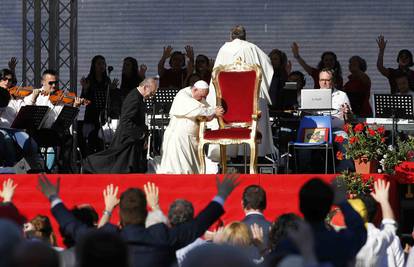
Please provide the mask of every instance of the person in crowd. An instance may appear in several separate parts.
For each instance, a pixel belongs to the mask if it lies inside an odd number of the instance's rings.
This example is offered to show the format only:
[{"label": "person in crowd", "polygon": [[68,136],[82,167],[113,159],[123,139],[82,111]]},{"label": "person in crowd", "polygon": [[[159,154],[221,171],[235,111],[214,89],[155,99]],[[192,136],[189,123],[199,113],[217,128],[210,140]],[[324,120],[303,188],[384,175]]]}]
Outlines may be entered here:
[{"label": "person in crowd", "polygon": [[28,266],[35,267],[59,267],[60,265],[58,252],[54,249],[48,245],[42,242],[30,241],[24,241],[16,248],[13,254],[13,258],[14,258],[12,266],[19,267],[24,267]]},{"label": "person in crowd", "polygon": [[110,267],[116,266],[123,267],[130,267],[129,261],[128,246],[120,236],[114,233],[107,232],[103,231],[93,230],[80,239],[80,241],[76,248],[76,257],[78,260],[78,267],[87,267],[91,266]]},{"label": "person in crowd", "polygon": [[263,213],[267,206],[266,193],[262,187],[258,185],[250,185],[244,189],[242,197],[242,205],[245,216],[242,222],[247,225],[249,229],[255,224],[259,225],[263,229],[263,233],[264,245],[266,246],[268,245],[269,233],[271,223],[265,218]]},{"label": "person in crowd", "polygon": [[89,73],[87,77],[82,77],[80,81],[82,88],[81,97],[90,100],[90,104],[86,106],[82,130],[82,134],[86,143],[84,144],[85,150],[83,154],[88,155],[94,153],[103,149],[103,145],[98,137],[98,133],[102,125],[105,125],[105,120],[110,111],[106,111],[107,103],[107,96],[108,86],[111,93],[117,86],[118,81],[114,79],[113,83],[108,76],[106,61],[102,55],[95,55],[92,60]]},{"label": "person in crowd", "polygon": [[382,34],[377,39],[377,44],[379,49],[377,63],[377,68],[380,73],[387,78],[390,86],[390,91],[392,95],[397,92],[396,76],[400,74],[406,74],[408,79],[409,83],[410,90],[414,91],[414,71],[409,68],[414,65],[413,60],[413,55],[409,50],[405,49],[399,51],[397,58],[398,67],[397,69],[389,68],[385,68],[383,63],[384,59],[384,55],[387,42]]},{"label": "person in crowd", "polygon": [[413,95],[414,97],[414,91],[411,90],[409,86],[409,82],[408,78],[406,74],[405,74],[402,73],[395,76],[396,87],[397,89],[395,93],[397,94],[404,95]]},{"label": "person in crowd", "polygon": [[4,89],[10,89],[13,85],[13,71],[9,69],[2,69],[0,72],[0,87]]},{"label": "person in crowd", "polygon": [[[345,266],[356,256],[358,252],[365,243],[367,238],[367,232],[364,226],[364,222],[357,212],[353,209],[347,201],[346,194],[346,187],[343,180],[335,179],[333,183],[333,188],[320,179],[314,178],[305,183],[300,190],[299,195],[299,206],[306,222],[310,224],[315,238],[315,251],[317,258],[320,262],[329,262],[336,266]],[[331,208],[332,204],[338,205],[344,215],[346,228],[337,232],[325,226],[325,219]],[[281,241],[274,251],[269,254],[267,260],[272,260],[282,255],[297,254],[298,248],[290,241],[286,239]]]},{"label": "person in crowd", "polygon": [[[390,183],[380,179],[374,182],[374,192],[368,195],[352,201],[362,201],[361,206],[363,207],[358,210],[366,225],[368,235],[366,243],[360,250],[356,256],[356,262],[355,266],[387,266],[404,267],[404,253],[397,235],[396,236],[397,227],[397,223],[389,201],[389,195]],[[382,215],[382,220],[380,229],[373,224],[377,211],[377,206],[375,201],[380,204]]]},{"label": "person in crowd", "polygon": [[270,230],[268,236],[268,250],[270,251],[274,251],[279,244],[281,240],[285,239],[287,236],[288,229],[297,229],[298,225],[298,222],[302,220],[299,216],[293,213],[285,213],[276,218],[276,219],[271,225]]},{"label": "person in crowd", "polygon": [[274,49],[269,53],[269,57],[274,71],[270,85],[269,91],[269,95],[272,103],[271,109],[276,110],[281,110],[285,108],[284,106],[285,104],[283,100],[283,89],[288,78],[288,76],[291,70],[291,64],[288,60],[286,54],[282,51],[278,49]]},{"label": "person in crowd", "polygon": [[237,221],[234,221],[225,226],[222,232],[218,234],[215,238],[215,242],[221,244],[226,244],[246,249],[252,244],[252,236],[249,231],[249,227],[245,224],[241,222]]},{"label": "person in crowd", "polygon": [[341,90],[343,86],[343,82],[341,66],[337,59],[336,53],[329,51],[322,53],[320,62],[318,64],[317,69],[307,64],[304,59],[300,56],[299,51],[299,46],[295,41],[292,45],[292,52],[295,58],[308,74],[313,78],[314,82],[314,88],[320,88],[319,79],[319,74],[322,69],[331,69],[334,71],[336,79],[335,84],[335,88]]},{"label": "person in crowd", "polygon": [[224,115],[224,109],[220,106],[213,108],[208,105],[205,99],[209,92],[209,86],[205,81],[199,80],[191,87],[187,87],[179,91],[174,100],[170,110],[170,122],[164,134],[161,164],[157,173],[184,174],[196,174],[200,173],[200,160],[198,154],[199,117],[204,117],[208,122],[214,118]]},{"label": "person in crowd", "polygon": [[[176,261],[175,251],[187,245],[203,234],[224,212],[223,207],[224,202],[238,184],[238,175],[230,174],[232,175],[226,175],[221,182],[217,177],[217,195],[191,222],[180,225],[170,229],[164,224],[160,223],[147,228],[144,227],[147,214],[147,205],[145,195],[141,189],[135,188],[130,188],[121,194],[119,206],[120,207],[121,229],[114,225],[107,224],[102,227],[102,231],[118,233],[127,244],[132,258],[132,266],[149,266],[153,267],[162,266],[169,266]],[[58,196],[60,181],[59,177],[56,184],[52,183],[45,175],[39,175],[39,190],[50,200],[52,207],[52,213],[58,222],[60,227],[78,241],[88,232],[88,227],[72,216]]]},{"label": "person in crowd", "polygon": [[365,60],[358,56],[352,56],[349,60],[349,70],[351,74],[348,77],[349,80],[344,84],[343,90],[349,98],[351,106],[353,112],[356,116],[364,118],[368,117],[372,117],[372,110],[369,102],[370,98],[371,85],[371,81],[369,77],[366,73],[367,68],[367,64]]},{"label": "person in crowd", "polygon": [[123,104],[121,113],[120,122],[110,146],[108,149],[91,155],[84,160],[83,171],[87,173],[145,173],[147,166],[146,157],[144,147],[146,141],[147,129],[145,118],[145,112],[146,106],[143,100],[154,95],[157,89],[157,81],[153,78],[146,78],[141,82],[139,86],[128,94]]},{"label": "person in crowd", "polygon": [[131,57],[127,57],[123,59],[122,76],[120,87],[122,99],[126,99],[125,98],[130,91],[135,88],[145,79],[145,75],[147,70],[147,66],[145,64],[141,64],[138,68],[138,62],[135,58]]},{"label": "person in crowd", "polygon": [[[170,46],[164,47],[163,54],[158,64],[158,74],[160,78],[160,83],[159,87],[163,89],[174,88],[176,89],[183,88],[186,81],[189,75],[193,74],[194,64],[194,55],[193,48],[188,45],[184,47],[186,52],[184,55],[181,51],[176,51],[172,52],[173,48]],[[169,57],[169,64],[170,68],[166,69],[165,66],[165,62]],[[185,60],[186,56],[188,59],[187,67]]]},{"label": "person in crowd", "polygon": [[[273,69],[268,55],[262,51],[259,47],[252,43],[247,41],[246,29],[241,25],[236,25],[231,29],[230,36],[230,41],[225,43],[220,49],[215,59],[214,67],[221,65],[227,65],[234,64],[239,57],[244,62],[248,64],[257,64],[261,66],[262,76],[259,93],[259,100],[258,107],[261,112],[261,116],[258,122],[258,130],[262,136],[261,142],[257,145],[257,154],[260,158],[275,152],[269,119],[268,105],[272,104],[269,94],[269,89],[272,77],[273,77]],[[214,84],[210,82],[210,90],[206,100],[212,107],[216,107],[216,96]],[[228,156],[234,157],[238,155],[243,156],[245,153],[244,146],[234,146],[238,149],[227,148]],[[219,153],[218,146],[210,146],[212,147],[209,152],[209,158],[213,161],[219,161]],[[214,129],[218,129],[218,124],[214,122],[209,126]]]},{"label": "person in crowd", "polygon": [[53,231],[51,223],[48,217],[43,215],[38,215],[31,220],[31,221],[24,225],[24,230],[26,238],[30,239],[34,239],[42,241],[48,244],[53,247],[57,246],[57,242],[56,237]]},{"label": "person in crowd", "polygon": [[212,67],[213,69],[214,62],[207,57],[206,55],[200,54],[198,55],[197,56],[195,62],[195,74],[199,75],[201,80],[205,81],[206,83],[210,83],[211,79]]},{"label": "person in crowd", "polygon": [[15,250],[23,240],[23,237],[21,233],[21,228],[12,221],[11,220],[0,217],[0,266],[9,267],[13,266],[13,253]]}]

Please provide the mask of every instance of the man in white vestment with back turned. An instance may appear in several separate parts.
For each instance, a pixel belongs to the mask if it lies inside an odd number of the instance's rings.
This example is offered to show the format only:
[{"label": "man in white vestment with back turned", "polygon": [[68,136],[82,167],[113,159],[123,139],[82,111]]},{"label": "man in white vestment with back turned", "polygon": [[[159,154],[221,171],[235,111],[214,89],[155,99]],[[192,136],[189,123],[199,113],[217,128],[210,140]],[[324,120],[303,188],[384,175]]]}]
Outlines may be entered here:
[{"label": "man in white vestment with back turned", "polygon": [[209,120],[223,115],[224,111],[222,107],[210,107],[207,103],[205,99],[209,92],[209,86],[205,81],[199,80],[192,86],[184,88],[178,92],[172,104],[170,111],[170,122],[164,134],[162,149],[162,154],[161,165],[157,173],[180,174],[196,174],[200,173],[200,161],[198,155],[198,144],[199,124],[198,117],[205,117]]},{"label": "man in white vestment with back turned", "polygon": [[[265,156],[274,152],[273,142],[269,118],[268,106],[271,102],[268,92],[273,73],[273,68],[269,58],[259,47],[252,43],[246,41],[246,32],[243,26],[237,25],[231,31],[231,41],[224,44],[220,49],[215,60],[214,68],[220,65],[225,65],[232,64],[240,57],[246,64],[258,64],[262,70],[262,80],[260,85],[259,100],[259,108],[261,112],[261,117],[258,123],[258,129],[262,135],[261,144],[258,145],[258,156],[261,157]],[[213,83],[211,81],[209,94],[207,97],[207,102],[212,106],[216,106],[216,95]],[[219,161],[219,146],[210,146],[209,157],[214,161]],[[243,146],[238,146],[237,150],[229,147],[228,152],[228,156],[244,155],[244,151]],[[218,129],[218,124],[213,122],[207,125],[214,129]]]}]

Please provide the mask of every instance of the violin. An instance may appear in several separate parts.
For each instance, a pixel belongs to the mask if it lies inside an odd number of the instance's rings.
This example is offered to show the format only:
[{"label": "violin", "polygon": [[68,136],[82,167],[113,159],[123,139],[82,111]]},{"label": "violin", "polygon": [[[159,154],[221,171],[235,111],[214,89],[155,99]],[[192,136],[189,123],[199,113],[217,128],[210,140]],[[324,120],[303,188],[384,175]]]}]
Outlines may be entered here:
[{"label": "violin", "polygon": [[[62,90],[56,90],[56,91],[52,93],[49,95],[49,99],[54,105],[59,104],[73,104],[75,100],[76,96],[76,93],[72,92],[65,92]],[[86,105],[90,104],[90,100],[84,99],[82,97],[81,101],[81,105]]]},{"label": "violin", "polygon": [[21,98],[25,97],[29,95],[33,92],[34,88],[31,86],[24,86],[26,87],[19,86],[15,86],[8,89],[8,90],[11,96],[15,97],[16,98]]}]

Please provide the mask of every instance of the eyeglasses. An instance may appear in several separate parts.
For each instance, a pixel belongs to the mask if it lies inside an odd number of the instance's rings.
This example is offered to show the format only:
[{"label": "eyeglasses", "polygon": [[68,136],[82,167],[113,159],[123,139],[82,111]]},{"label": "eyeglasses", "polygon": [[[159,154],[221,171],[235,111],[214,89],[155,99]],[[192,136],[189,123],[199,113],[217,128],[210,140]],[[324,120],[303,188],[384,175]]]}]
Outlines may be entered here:
[{"label": "eyeglasses", "polygon": [[48,84],[51,85],[57,85],[58,83],[58,81],[49,81]]},{"label": "eyeglasses", "polygon": [[5,81],[11,81],[14,79],[12,78],[3,77],[2,80]]}]

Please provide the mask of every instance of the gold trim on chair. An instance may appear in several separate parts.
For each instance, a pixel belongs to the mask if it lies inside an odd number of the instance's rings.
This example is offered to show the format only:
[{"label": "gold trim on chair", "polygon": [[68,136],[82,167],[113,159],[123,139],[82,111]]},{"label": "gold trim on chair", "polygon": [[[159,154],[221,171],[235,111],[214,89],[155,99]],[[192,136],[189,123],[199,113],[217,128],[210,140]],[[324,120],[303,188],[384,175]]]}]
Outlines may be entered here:
[{"label": "gold trim on chair", "polygon": [[230,138],[226,138],[210,140],[205,140],[205,129],[206,121],[201,119],[199,133],[199,141],[198,152],[200,161],[201,173],[205,174],[204,147],[205,144],[216,144],[220,145],[221,162],[224,174],[226,171],[226,145],[239,144],[248,144],[250,147],[250,173],[252,174],[256,173],[257,157],[257,123],[261,116],[261,112],[258,108],[259,91],[262,75],[261,67],[257,64],[248,64],[242,61],[240,57],[232,64],[228,65],[220,65],[212,70],[212,79],[216,93],[216,106],[222,106],[222,92],[218,81],[218,77],[221,72],[241,72],[254,71],[256,75],[253,91],[253,111],[251,117],[251,122],[235,122],[226,124],[222,118],[218,118],[219,125],[219,129],[240,128],[246,128],[250,130],[250,134],[249,138],[242,138],[238,139]]}]

